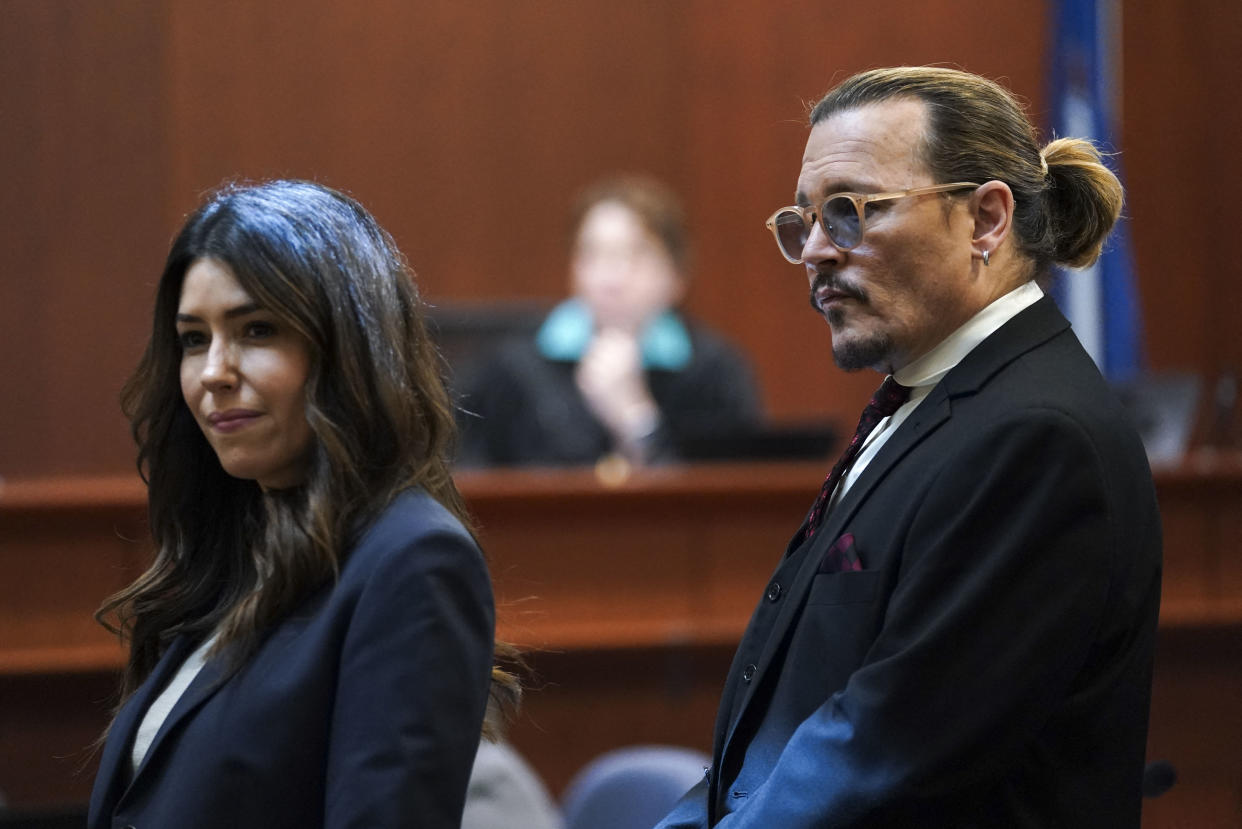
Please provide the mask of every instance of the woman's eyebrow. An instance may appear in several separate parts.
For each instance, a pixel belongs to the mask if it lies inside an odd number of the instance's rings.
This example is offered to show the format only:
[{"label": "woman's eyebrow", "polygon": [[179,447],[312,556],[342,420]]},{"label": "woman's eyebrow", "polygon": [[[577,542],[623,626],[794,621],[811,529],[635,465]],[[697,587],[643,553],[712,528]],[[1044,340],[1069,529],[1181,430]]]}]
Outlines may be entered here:
[{"label": "woman's eyebrow", "polygon": [[[247,315],[262,310],[261,306],[254,302],[237,306],[224,312],[225,319],[230,319]],[[195,315],[178,312],[176,316],[176,322],[195,323],[202,323],[203,319]]]}]

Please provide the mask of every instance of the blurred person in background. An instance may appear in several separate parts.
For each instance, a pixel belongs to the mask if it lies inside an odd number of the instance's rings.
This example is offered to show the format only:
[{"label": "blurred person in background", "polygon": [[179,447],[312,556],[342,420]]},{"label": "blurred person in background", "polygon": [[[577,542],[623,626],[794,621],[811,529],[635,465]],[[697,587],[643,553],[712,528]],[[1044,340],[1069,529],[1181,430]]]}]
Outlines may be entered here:
[{"label": "blurred person in background", "polygon": [[574,207],[570,276],[571,297],[552,310],[532,340],[514,340],[502,345],[465,386],[461,405],[465,412],[462,463],[475,465],[590,464],[611,455],[639,464],[677,459],[679,442],[688,438],[726,436],[752,428],[760,419],[760,396],[749,364],[737,350],[716,333],[689,320],[678,308],[687,291],[689,250],[682,208],[669,188],[649,178],[630,176],[601,181],[583,192]]}]

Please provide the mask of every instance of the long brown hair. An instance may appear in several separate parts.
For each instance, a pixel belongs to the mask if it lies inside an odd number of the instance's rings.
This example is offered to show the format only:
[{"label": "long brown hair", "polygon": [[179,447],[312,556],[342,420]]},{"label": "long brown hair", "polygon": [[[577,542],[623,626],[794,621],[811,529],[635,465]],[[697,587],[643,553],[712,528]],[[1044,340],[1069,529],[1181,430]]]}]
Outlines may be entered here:
[{"label": "long brown hair", "polygon": [[[95,618],[130,644],[121,686],[123,702],[150,673],[171,640],[182,633],[200,638],[219,629],[217,648],[236,667],[253,654],[266,630],[309,594],[333,580],[353,537],[404,488],[421,487],[470,528],[470,521],[448,468],[456,432],[453,411],[443,383],[444,365],[427,332],[414,276],[391,238],[358,202],[321,184],[297,181],[274,181],[256,185],[230,185],[215,193],[188,219],[171,247],[157,291],[151,337],[140,363],[122,391],[122,405],[138,447],[138,470],[148,485],[149,519],[156,552],[153,564],[137,580],[105,601]],[[307,340],[312,364],[306,386],[306,417],[314,434],[307,480],[295,489],[265,492],[253,481],[233,478],[224,471],[181,396],[175,315],[186,270],[203,257],[226,265],[253,300]],[[516,699],[516,681],[497,670],[492,688],[502,701]]]}]

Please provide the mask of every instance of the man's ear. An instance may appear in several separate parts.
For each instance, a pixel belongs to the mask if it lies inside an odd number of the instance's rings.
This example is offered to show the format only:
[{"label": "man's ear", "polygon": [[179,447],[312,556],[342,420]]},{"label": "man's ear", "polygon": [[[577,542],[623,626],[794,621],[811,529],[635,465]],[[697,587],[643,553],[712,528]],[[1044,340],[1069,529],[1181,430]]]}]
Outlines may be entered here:
[{"label": "man's ear", "polygon": [[998,180],[992,180],[983,184],[972,194],[970,202],[974,221],[972,240],[975,254],[982,257],[985,251],[990,255],[994,255],[1009,234],[1012,224],[1015,203],[1012,192],[1008,185]]}]

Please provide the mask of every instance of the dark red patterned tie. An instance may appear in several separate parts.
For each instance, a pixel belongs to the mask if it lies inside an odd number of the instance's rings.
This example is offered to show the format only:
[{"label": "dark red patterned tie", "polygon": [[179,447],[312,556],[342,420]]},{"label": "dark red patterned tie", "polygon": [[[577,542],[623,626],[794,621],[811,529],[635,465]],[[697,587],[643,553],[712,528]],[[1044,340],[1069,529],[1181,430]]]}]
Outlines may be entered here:
[{"label": "dark red patterned tie", "polygon": [[893,414],[910,396],[911,388],[898,384],[890,374],[884,381],[863,412],[854,435],[849,444],[827,477],[813,507],[801,542],[813,536],[822,518],[826,506],[841,478],[857,456],[867,437],[882,419]]}]

